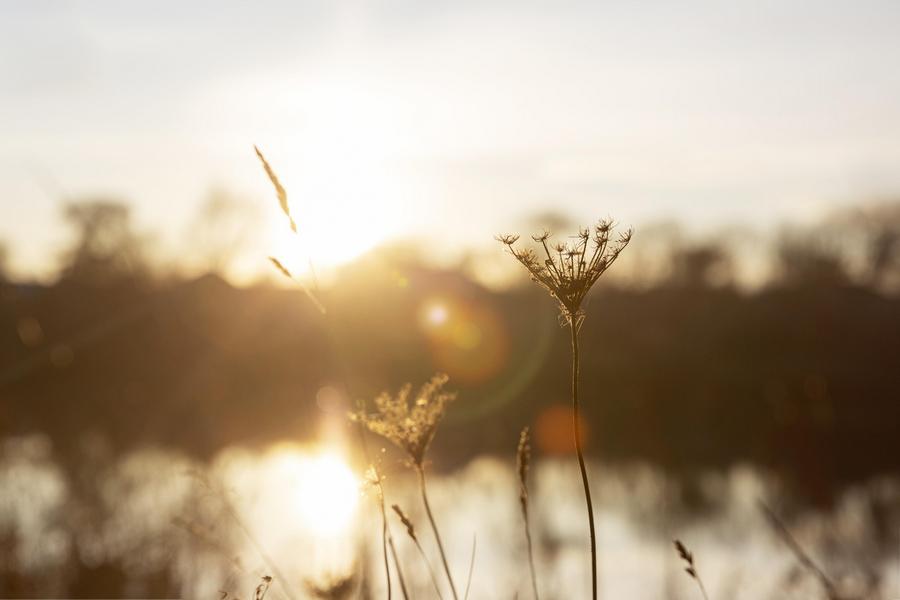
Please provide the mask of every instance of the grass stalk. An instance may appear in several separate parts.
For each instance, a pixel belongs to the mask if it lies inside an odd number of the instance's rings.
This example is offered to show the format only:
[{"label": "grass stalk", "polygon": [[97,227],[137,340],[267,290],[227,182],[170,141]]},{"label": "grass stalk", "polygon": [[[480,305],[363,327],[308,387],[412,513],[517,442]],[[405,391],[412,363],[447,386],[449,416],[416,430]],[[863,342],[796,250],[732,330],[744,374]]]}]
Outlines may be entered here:
[{"label": "grass stalk", "polygon": [[539,600],[539,596],[537,583],[536,572],[533,555],[533,547],[532,538],[528,521],[526,515],[525,526],[525,532],[527,544],[527,548],[531,579],[534,600]]},{"label": "grass stalk", "polygon": [[464,600],[468,600],[469,593],[471,585],[473,572],[475,563],[475,558],[477,543],[477,537],[473,535],[473,542],[469,568],[464,596]]},{"label": "grass stalk", "polygon": [[392,596],[392,585],[388,553],[387,534],[388,524],[383,499],[379,503],[382,520],[382,548],[387,590],[387,600],[391,600]]},{"label": "grass stalk", "polygon": [[424,466],[418,464],[416,470],[418,474],[420,490],[425,510],[435,537],[443,565],[451,590],[454,600],[458,600],[458,596],[448,563],[440,534],[430,506],[427,494],[425,476]]},{"label": "grass stalk", "polygon": [[829,600],[842,600],[835,584],[820,566],[809,556],[784,523],[773,510],[761,500],[757,501],[759,509],[773,530],[789,549],[800,566],[818,580]]},{"label": "grass stalk", "polygon": [[398,579],[404,599],[405,600],[409,600],[409,595],[404,576],[403,575],[393,538],[388,529],[387,539],[392,558],[396,568]]},{"label": "grass stalk", "polygon": [[520,488],[520,507],[523,519],[523,524],[527,545],[527,550],[533,595],[534,600],[539,600],[539,596],[533,550],[533,545],[530,527],[529,511],[528,475],[530,463],[530,435],[529,428],[525,427],[521,432],[517,452],[516,462]]},{"label": "grass stalk", "polygon": [[[408,536],[412,539],[426,567],[439,600],[443,600],[438,580],[433,568],[426,554],[419,541],[412,523],[399,506],[395,504],[391,506],[406,528]],[[395,561],[397,563],[396,552],[394,553]]]}]

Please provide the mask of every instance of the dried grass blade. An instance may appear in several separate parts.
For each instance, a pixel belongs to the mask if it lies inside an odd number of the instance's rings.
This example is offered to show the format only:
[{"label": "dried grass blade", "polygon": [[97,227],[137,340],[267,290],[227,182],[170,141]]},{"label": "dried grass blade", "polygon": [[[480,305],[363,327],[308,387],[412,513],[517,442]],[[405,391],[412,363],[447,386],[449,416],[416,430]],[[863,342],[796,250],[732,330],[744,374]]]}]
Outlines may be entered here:
[{"label": "dried grass blade", "polygon": [[264,169],[275,190],[281,209],[287,217],[289,221],[291,229],[295,234],[297,231],[297,226],[291,214],[289,204],[287,198],[287,193],[285,189],[281,184],[276,174],[257,146],[254,146],[254,149],[261,162]]},{"label": "dried grass blade", "polygon": [[297,279],[292,274],[277,258],[269,256],[269,260],[275,267],[280,272],[286,277],[295,282],[320,312],[322,315],[326,314],[326,310],[324,306],[310,289]]}]

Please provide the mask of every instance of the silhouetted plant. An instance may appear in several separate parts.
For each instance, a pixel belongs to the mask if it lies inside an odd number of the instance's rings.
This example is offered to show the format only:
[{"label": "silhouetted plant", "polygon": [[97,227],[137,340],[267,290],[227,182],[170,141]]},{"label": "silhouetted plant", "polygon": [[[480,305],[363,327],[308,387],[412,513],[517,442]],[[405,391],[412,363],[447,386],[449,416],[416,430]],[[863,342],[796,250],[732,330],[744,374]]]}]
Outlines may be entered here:
[{"label": "silhouetted plant", "polygon": [[464,595],[464,600],[468,600],[468,598],[471,586],[473,571],[474,573],[475,560],[477,545],[477,536],[473,536],[473,541],[472,548],[470,556],[470,561],[466,585]]},{"label": "silhouetted plant", "polygon": [[791,551],[800,567],[817,579],[824,590],[829,600],[842,600],[835,585],[831,579],[812,559],[804,550],[775,512],[762,501],[758,500],[758,508],[772,529]]},{"label": "silhouetted plant", "polygon": [[691,578],[695,580],[699,588],[704,599],[709,600],[704,584],[697,571],[693,555],[684,545],[681,541],[676,539],[673,543],[679,556],[684,562],[686,564],[685,571]]},{"label": "silhouetted plant", "polygon": [[374,493],[382,521],[382,547],[387,589],[387,596],[388,600],[392,598],[392,586],[388,554],[388,546],[390,546],[404,599],[408,600],[409,596],[405,581],[388,526],[384,497],[383,482],[384,478],[377,466],[373,463],[367,470],[365,476],[365,483]]},{"label": "silhouetted plant", "polygon": [[[298,232],[296,223],[291,213],[287,197],[287,192],[280,182],[274,170],[257,147],[253,147],[270,181],[274,188],[282,211],[288,220],[291,229],[294,234]],[[299,286],[322,314],[325,314],[326,310],[314,291],[297,279],[279,259],[275,257],[269,257],[269,259],[279,272],[299,285]],[[315,283],[315,272],[310,261],[310,269],[313,274]]]},{"label": "silhouetted plant", "polygon": [[578,335],[585,316],[582,305],[591,288],[605,271],[610,267],[630,241],[632,234],[631,228],[612,241],[614,225],[611,220],[606,219],[598,222],[592,229],[581,229],[572,243],[558,244],[551,248],[548,242],[551,234],[547,231],[531,239],[541,245],[547,257],[541,261],[532,249],[521,250],[514,245],[520,237],[513,235],[505,235],[497,238],[526,269],[534,281],[547,290],[558,303],[562,322],[568,325],[571,333],[572,357],[572,391],[574,443],[581,473],[588,515],[592,565],[592,599],[597,599],[597,572],[596,537],[592,501],[580,434],[578,388],[579,362]]},{"label": "silhouetted plant", "polygon": [[527,551],[533,592],[535,600],[539,599],[536,573],[533,554],[533,547],[529,521],[529,497],[527,483],[530,464],[530,440],[529,429],[526,425],[521,431],[517,451],[516,461],[519,484],[519,493],[520,505],[527,544]]},{"label": "silhouetted plant", "polygon": [[413,524],[409,518],[398,505],[394,504],[392,508],[406,529],[408,535],[414,543],[425,564],[433,585],[437,594],[439,599],[442,599],[440,587],[432,566],[425,553],[418,538]]},{"label": "silhouetted plant", "polygon": [[428,500],[424,465],[426,452],[436,432],[437,426],[444,416],[448,404],[455,398],[455,394],[442,390],[449,378],[443,374],[436,374],[420,388],[410,406],[410,395],[412,388],[411,384],[404,385],[396,396],[385,392],[375,398],[376,413],[368,414],[361,410],[351,414],[351,419],[362,423],[367,429],[389,440],[406,453],[409,464],[417,473],[422,501],[436,540],[444,568],[454,599],[458,597],[439,531]]}]

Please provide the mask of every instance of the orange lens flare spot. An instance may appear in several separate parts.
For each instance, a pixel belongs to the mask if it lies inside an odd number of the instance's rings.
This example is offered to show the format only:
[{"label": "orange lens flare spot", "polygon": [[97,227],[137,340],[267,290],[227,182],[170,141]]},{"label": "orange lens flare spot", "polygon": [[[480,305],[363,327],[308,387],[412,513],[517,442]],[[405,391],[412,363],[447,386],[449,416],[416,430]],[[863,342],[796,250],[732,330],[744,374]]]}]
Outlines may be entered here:
[{"label": "orange lens flare spot", "polygon": [[506,364],[509,352],[509,338],[505,322],[497,312],[486,306],[468,304],[464,300],[448,297],[435,297],[423,302],[419,312],[422,329],[427,338],[436,368],[449,374],[453,379],[467,383],[477,383],[482,382],[497,374]]},{"label": "orange lens flare spot", "polygon": [[[534,439],[541,452],[547,454],[575,454],[573,431],[573,412],[571,407],[560,404],[556,404],[549,407],[538,415],[534,430]],[[579,419],[580,439],[583,448],[586,448],[589,438],[589,429],[582,415]]]}]

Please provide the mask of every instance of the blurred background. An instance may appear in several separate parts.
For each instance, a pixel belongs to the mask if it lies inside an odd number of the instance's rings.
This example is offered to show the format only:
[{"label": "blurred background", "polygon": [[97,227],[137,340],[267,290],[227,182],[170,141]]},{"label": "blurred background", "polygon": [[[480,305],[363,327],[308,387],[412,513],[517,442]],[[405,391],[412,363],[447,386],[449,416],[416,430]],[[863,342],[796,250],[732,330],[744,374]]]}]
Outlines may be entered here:
[{"label": "blurred background", "polygon": [[[606,3],[487,2],[425,3],[408,1],[123,3],[99,1],[5,3],[0,9],[0,598],[247,598],[263,575],[274,575],[273,598],[315,597],[317,583],[353,575],[353,597],[385,597],[377,503],[360,485],[373,454],[387,475],[386,494],[421,522],[415,490],[397,454],[372,437],[363,444],[345,414],[361,401],[445,371],[458,394],[429,454],[436,506],[459,579],[477,538],[472,598],[531,598],[513,465],[519,430],[529,424],[534,435],[533,516],[542,598],[584,597],[590,583],[583,501],[572,454],[568,338],[553,304],[493,238],[498,233],[553,231],[560,240],[607,215],[636,231],[631,244],[589,297],[582,335],[584,426],[598,506],[601,589],[605,598],[694,598],[669,541],[683,537],[700,562],[713,598],[812,598],[821,591],[757,511],[756,500],[768,502],[849,597],[890,597],[900,592],[900,107],[900,6],[896,2]],[[415,597],[432,597],[428,575],[399,522],[390,521]],[[299,233],[293,235],[252,147],[261,147],[287,189]],[[274,255],[322,299],[325,315],[267,262]]]}]

